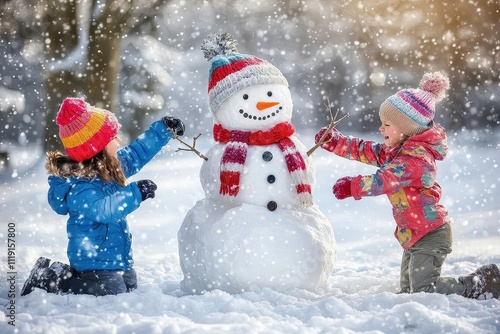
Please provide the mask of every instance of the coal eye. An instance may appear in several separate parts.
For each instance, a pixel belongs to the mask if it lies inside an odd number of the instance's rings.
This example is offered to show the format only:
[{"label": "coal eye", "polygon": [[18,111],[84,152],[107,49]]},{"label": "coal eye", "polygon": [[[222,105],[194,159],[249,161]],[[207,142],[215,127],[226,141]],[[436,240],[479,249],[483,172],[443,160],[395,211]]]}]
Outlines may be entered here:
[{"label": "coal eye", "polygon": [[270,91],[268,91],[267,94],[270,98],[272,96],[272,92]]},{"label": "coal eye", "polygon": [[244,94],[243,97],[244,100],[247,100],[249,96],[247,95],[249,94]]}]

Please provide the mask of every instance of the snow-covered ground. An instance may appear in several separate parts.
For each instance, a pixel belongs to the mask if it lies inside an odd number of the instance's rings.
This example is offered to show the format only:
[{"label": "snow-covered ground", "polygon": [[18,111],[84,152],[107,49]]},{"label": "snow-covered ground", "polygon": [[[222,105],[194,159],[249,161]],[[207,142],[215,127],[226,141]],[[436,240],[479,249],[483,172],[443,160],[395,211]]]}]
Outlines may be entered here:
[{"label": "snow-covered ground", "polygon": [[[156,198],[146,201],[128,220],[134,237],[133,246],[140,288],[129,294],[101,297],[51,294],[38,290],[25,297],[8,298],[9,284],[5,273],[13,271],[6,265],[8,226],[15,226],[16,272],[17,295],[38,256],[44,256],[67,263],[65,217],[54,214],[46,202],[47,184],[42,162],[29,169],[37,157],[44,155],[37,150],[18,150],[12,157],[12,165],[7,176],[3,172],[0,182],[0,237],[1,241],[0,333],[288,333],[500,333],[500,300],[470,300],[457,295],[424,294],[398,295],[399,264],[402,250],[393,236],[394,224],[387,198],[381,197],[339,201],[332,196],[331,187],[336,179],[343,176],[371,173],[374,168],[345,160],[321,150],[314,152],[317,169],[317,182],[314,192],[315,201],[332,223],[338,244],[337,261],[325,291],[292,290],[282,294],[265,288],[232,295],[218,290],[200,295],[182,295],[179,286],[182,277],[177,249],[177,232],[186,213],[203,194],[198,175],[202,160],[191,152],[175,152],[179,144],[173,140],[135,179],[150,178],[158,184]],[[500,263],[500,151],[498,134],[485,131],[449,134],[450,154],[439,166],[438,180],[443,188],[443,204],[449,209],[454,231],[454,248],[444,265],[443,275],[455,277],[470,273],[483,264]],[[308,147],[312,146],[313,131],[297,134]],[[10,311],[6,308],[15,301],[15,327],[8,325]],[[210,138],[200,137],[198,144],[203,151],[211,145]]]}]

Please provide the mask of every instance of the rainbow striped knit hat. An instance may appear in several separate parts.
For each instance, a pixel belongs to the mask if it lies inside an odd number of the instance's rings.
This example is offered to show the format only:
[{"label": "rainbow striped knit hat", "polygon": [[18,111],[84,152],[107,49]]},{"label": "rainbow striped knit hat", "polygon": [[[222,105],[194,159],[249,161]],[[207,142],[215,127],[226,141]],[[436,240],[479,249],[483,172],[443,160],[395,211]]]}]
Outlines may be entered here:
[{"label": "rainbow striped knit hat", "polygon": [[449,88],[449,79],[438,71],[433,73],[425,73],[417,89],[404,89],[389,97],[381,104],[379,113],[380,117],[390,122],[404,134],[410,136],[416,135],[424,132],[432,127],[435,114],[435,102],[439,101],[443,98],[445,93]]},{"label": "rainbow striped knit hat", "polygon": [[203,42],[201,48],[206,59],[211,62],[211,67],[209,73],[208,95],[211,112],[215,114],[220,107],[230,96],[247,87],[259,84],[281,84],[288,87],[288,82],[281,72],[274,66],[266,61],[251,55],[241,54],[237,53],[236,46],[237,43],[231,35],[227,33],[221,34],[211,34]]},{"label": "rainbow striped knit hat", "polygon": [[103,150],[106,146],[118,133],[120,126],[114,114],[106,110],[94,107],[79,98],[66,98],[62,103],[56,118],[56,123],[59,127],[59,134],[66,152],[71,159],[76,161],[81,162],[94,156]]}]

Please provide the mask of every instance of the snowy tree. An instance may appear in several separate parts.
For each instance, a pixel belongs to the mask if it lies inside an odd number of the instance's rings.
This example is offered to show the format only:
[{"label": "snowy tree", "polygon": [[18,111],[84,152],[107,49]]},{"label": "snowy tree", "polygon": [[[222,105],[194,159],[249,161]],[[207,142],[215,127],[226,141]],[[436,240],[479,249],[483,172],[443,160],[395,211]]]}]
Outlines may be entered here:
[{"label": "snowy tree", "polygon": [[498,96],[500,92],[500,78],[498,70],[500,39],[499,41],[500,2],[492,0],[440,2],[402,1],[389,0],[377,2],[345,2],[344,9],[346,16],[351,20],[349,25],[353,34],[349,37],[354,43],[350,48],[365,58],[362,63],[368,64],[373,93],[383,98],[392,92],[403,87],[412,87],[418,84],[415,80],[415,73],[421,73],[425,71],[442,71],[449,76],[451,85],[447,111],[437,115],[437,121],[443,123],[448,127],[458,129],[462,127],[495,126],[499,125],[498,112]]},{"label": "snowy tree", "polygon": [[[296,113],[293,120],[297,128],[327,125],[324,103],[328,97],[335,108],[342,107],[352,115],[340,128],[347,126],[356,130],[375,131],[378,123],[377,110],[383,99],[403,87],[415,87],[423,72],[441,70],[449,76],[452,86],[436,120],[449,128],[497,127],[500,123],[497,111],[500,107],[500,77],[498,71],[500,39],[500,2],[493,0],[442,2],[403,1],[387,0],[376,2],[371,1],[281,0],[249,2],[245,0],[203,0],[91,1],[18,0],[0,2],[0,17],[2,80],[3,92],[18,90],[24,94],[18,104],[9,106],[0,117],[0,121],[10,123],[3,131],[14,141],[22,132],[37,139],[45,132],[44,149],[58,147],[54,118],[62,98],[68,96],[84,96],[91,103],[116,111],[125,124],[124,132],[133,132],[133,127],[142,127],[158,109],[174,114],[181,113],[193,126],[195,131],[210,131],[211,119],[206,106],[206,75],[208,66],[199,49],[202,40],[212,32],[231,32],[239,42],[238,51],[255,55],[274,63],[284,74],[290,84]],[[167,49],[179,53],[166,61]],[[13,108],[24,104],[25,113]]]},{"label": "snowy tree", "polygon": [[45,140],[46,149],[58,146],[54,121],[59,103],[63,97],[70,96],[84,95],[89,103],[112,111],[116,109],[122,40],[131,30],[156,12],[168,0],[136,0],[126,1],[117,0],[95,1],[47,1],[44,9],[43,22],[45,43],[46,75],[45,87],[47,94],[47,122]]},{"label": "snowy tree", "polygon": [[3,4],[2,24],[7,23],[3,29],[13,31],[21,26],[39,30],[43,51],[44,81],[45,123],[44,148],[48,150],[61,147],[57,136],[57,127],[54,121],[61,100],[68,96],[83,96],[91,104],[114,111],[116,110],[119,75],[121,66],[122,43],[127,34],[157,12],[169,0],[109,0],[105,1],[91,0],[79,1],[65,0],[61,1],[49,0],[35,1],[22,0]]}]

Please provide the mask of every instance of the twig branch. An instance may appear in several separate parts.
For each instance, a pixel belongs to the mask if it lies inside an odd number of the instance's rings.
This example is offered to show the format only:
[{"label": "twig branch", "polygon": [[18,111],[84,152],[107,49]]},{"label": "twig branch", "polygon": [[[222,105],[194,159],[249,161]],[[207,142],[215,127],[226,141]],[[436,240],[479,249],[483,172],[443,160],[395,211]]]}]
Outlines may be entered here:
[{"label": "twig branch", "polygon": [[331,109],[331,105],[329,101],[328,102],[327,107],[328,113],[329,111],[331,121],[327,129],[320,139],[312,148],[307,151],[307,155],[309,156],[319,147],[323,144],[326,137],[335,126],[348,117],[349,117],[349,113],[346,114],[338,120],[336,120],[337,117],[340,110],[341,109],[338,109],[334,117],[333,117]]},{"label": "twig branch", "polygon": [[176,139],[181,143],[187,147],[189,148],[185,149],[187,148],[179,148],[175,151],[191,151],[197,154],[198,156],[206,161],[208,161],[208,158],[195,148],[196,142],[196,141],[201,135],[202,134],[198,134],[198,136],[194,137],[193,140],[193,144],[191,145],[188,144],[182,140],[176,135],[175,134],[174,139]]}]

